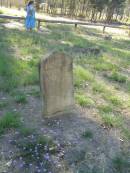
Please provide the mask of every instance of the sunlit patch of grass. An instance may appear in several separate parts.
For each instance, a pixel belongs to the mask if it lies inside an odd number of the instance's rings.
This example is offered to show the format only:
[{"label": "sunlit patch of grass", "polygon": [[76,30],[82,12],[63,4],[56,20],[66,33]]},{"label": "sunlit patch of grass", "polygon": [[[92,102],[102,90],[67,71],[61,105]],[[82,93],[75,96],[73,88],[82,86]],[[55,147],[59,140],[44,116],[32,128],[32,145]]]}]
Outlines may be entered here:
[{"label": "sunlit patch of grass", "polygon": [[92,73],[85,69],[81,66],[76,66],[74,69],[74,80],[75,86],[80,87],[80,85],[84,83],[86,81],[93,81],[94,77]]},{"label": "sunlit patch of grass", "polygon": [[9,112],[7,113],[0,118],[0,134],[4,133],[6,130],[13,128],[18,128],[20,125],[21,124],[19,115],[15,113]]},{"label": "sunlit patch of grass", "polygon": [[116,115],[112,113],[105,113],[100,115],[102,116],[101,117],[104,124],[109,127],[122,127],[123,123],[123,120],[121,116],[120,115]]},{"label": "sunlit patch of grass", "polygon": [[78,66],[74,69],[74,74],[78,77],[82,79],[80,80],[88,81],[92,81],[94,77],[93,77],[92,73],[88,71],[89,70],[82,68],[84,67]]},{"label": "sunlit patch of grass", "polygon": [[3,12],[4,11],[0,10],[0,14],[3,14]]},{"label": "sunlit patch of grass", "polygon": [[94,93],[104,93],[106,90],[105,85],[104,85],[100,83],[95,82],[93,83],[92,84],[92,89]]},{"label": "sunlit patch of grass", "polygon": [[94,106],[95,102],[89,97],[86,97],[88,96],[81,94],[83,93],[79,94],[81,93],[77,94],[75,94],[75,98],[77,103],[81,106],[83,107],[87,107]]},{"label": "sunlit patch of grass", "polygon": [[[18,30],[14,30],[16,31],[6,29],[5,33],[5,37],[3,39],[3,32],[0,31],[1,42],[0,47],[0,74],[1,79],[0,82],[0,89],[4,91],[10,91],[14,88],[18,87],[19,86],[37,84],[39,83],[38,70],[38,64],[40,57],[41,53],[41,49],[43,51],[41,48],[41,43],[37,42],[40,44],[36,45],[35,41],[39,39],[39,35],[34,33],[33,34],[29,34],[28,37],[26,32],[21,32],[21,34]],[[32,57],[35,62],[33,64],[29,62],[32,61]],[[25,43],[24,39],[28,38]],[[16,59],[16,53],[18,54]],[[9,51],[7,49],[8,47]]]},{"label": "sunlit patch of grass", "polygon": [[113,106],[121,106],[122,104],[122,100],[118,97],[111,94],[105,93],[103,96],[106,100],[110,102]]},{"label": "sunlit patch of grass", "polygon": [[112,64],[108,62],[99,62],[101,63],[97,62],[97,64],[94,64],[94,69],[98,71],[110,71],[118,68],[117,67],[117,66]]}]

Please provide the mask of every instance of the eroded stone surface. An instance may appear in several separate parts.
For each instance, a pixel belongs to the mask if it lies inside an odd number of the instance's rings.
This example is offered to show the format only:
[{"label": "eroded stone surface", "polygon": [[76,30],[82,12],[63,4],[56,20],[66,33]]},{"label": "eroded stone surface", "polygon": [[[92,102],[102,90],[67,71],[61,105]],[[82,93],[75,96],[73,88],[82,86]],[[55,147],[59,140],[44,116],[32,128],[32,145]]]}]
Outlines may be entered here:
[{"label": "eroded stone surface", "polygon": [[72,62],[72,58],[68,57],[64,54],[63,53],[53,52],[44,59],[41,61],[40,70],[41,91],[43,101],[42,105],[43,109],[43,115],[48,116],[52,116],[55,114],[60,112],[61,113],[69,110],[74,104],[74,100],[73,83],[73,73]]}]

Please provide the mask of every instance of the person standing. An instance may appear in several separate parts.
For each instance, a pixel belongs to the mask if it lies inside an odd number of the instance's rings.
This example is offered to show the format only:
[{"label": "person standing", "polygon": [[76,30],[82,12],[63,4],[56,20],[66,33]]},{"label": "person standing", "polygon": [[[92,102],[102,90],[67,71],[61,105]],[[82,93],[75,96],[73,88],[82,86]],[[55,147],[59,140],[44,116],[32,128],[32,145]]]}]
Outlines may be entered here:
[{"label": "person standing", "polygon": [[29,2],[26,7],[27,17],[26,15],[25,23],[26,29],[30,31],[34,28],[35,28],[35,21],[36,23],[35,14],[34,1],[29,1]]}]

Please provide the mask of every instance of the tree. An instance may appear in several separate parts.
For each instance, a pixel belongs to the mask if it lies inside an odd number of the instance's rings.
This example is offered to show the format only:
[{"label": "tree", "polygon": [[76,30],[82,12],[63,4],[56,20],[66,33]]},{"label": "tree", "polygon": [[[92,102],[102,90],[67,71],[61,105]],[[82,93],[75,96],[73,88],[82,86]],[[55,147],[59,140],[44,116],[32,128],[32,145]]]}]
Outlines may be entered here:
[{"label": "tree", "polygon": [[122,10],[125,6],[124,5],[126,0],[109,0],[107,8],[107,16],[106,20],[109,24],[110,23],[114,14],[115,10],[115,9],[119,9],[122,8]]},{"label": "tree", "polygon": [[41,0],[35,0],[36,8],[36,9],[38,12],[40,8],[40,4]]}]

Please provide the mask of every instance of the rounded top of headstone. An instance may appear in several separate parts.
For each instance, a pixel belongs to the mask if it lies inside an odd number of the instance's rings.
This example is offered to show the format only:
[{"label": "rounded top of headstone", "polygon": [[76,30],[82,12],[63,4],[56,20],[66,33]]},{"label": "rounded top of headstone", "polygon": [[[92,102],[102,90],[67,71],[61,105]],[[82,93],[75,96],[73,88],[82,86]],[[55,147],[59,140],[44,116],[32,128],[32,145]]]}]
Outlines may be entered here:
[{"label": "rounded top of headstone", "polygon": [[72,64],[72,58],[67,56],[65,53],[57,51],[52,51],[52,52],[44,56],[41,60],[41,64],[42,64],[51,68],[52,67],[56,67],[54,66],[58,67],[56,68],[64,66],[66,64]]}]

